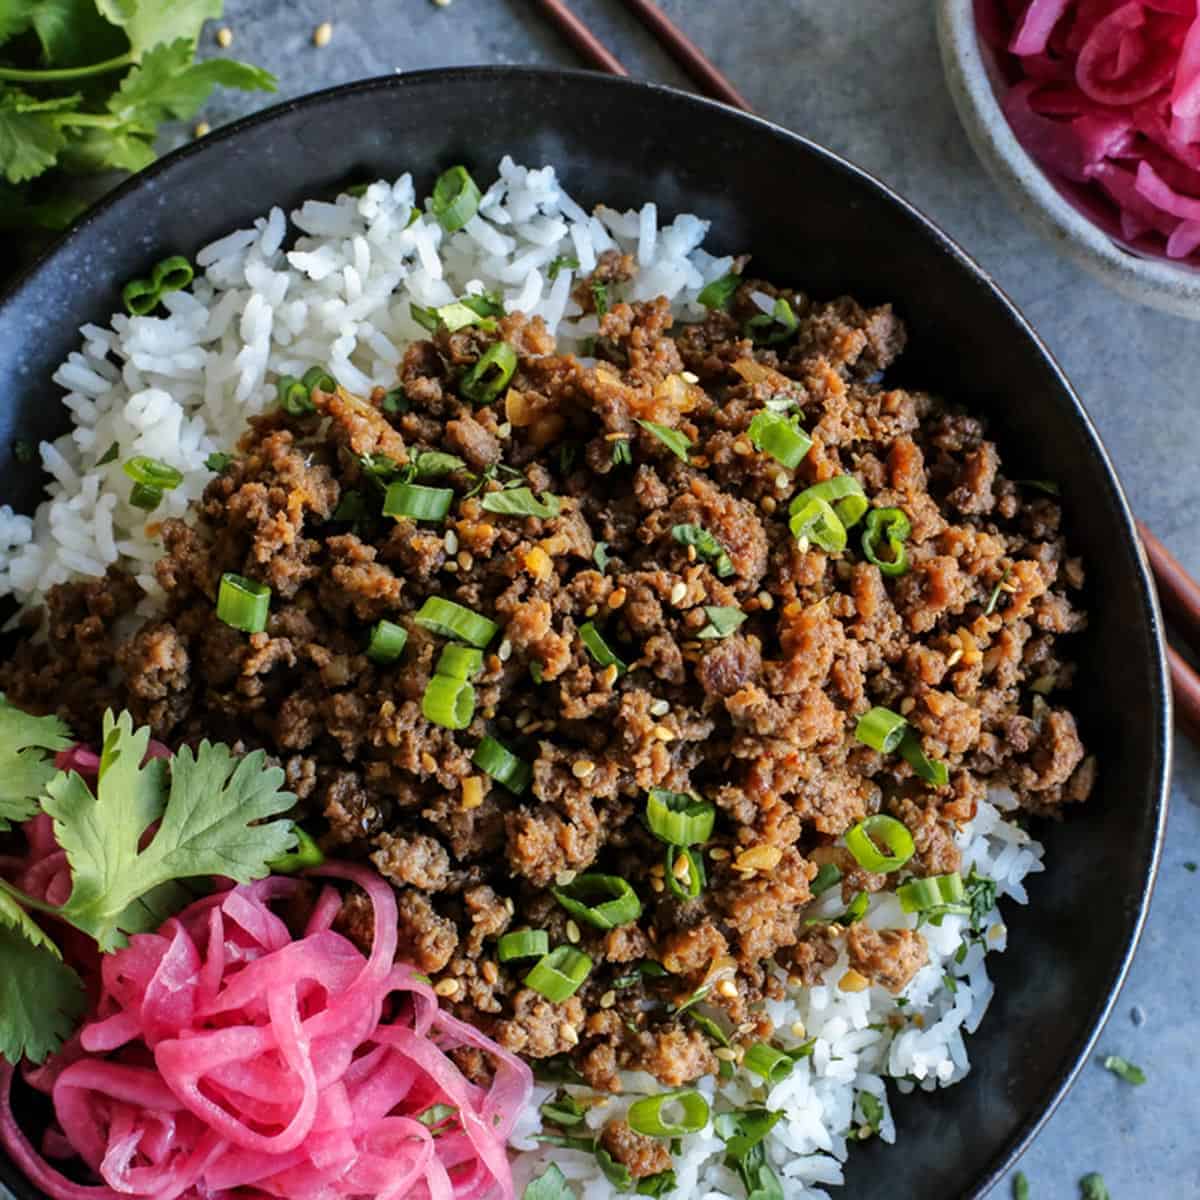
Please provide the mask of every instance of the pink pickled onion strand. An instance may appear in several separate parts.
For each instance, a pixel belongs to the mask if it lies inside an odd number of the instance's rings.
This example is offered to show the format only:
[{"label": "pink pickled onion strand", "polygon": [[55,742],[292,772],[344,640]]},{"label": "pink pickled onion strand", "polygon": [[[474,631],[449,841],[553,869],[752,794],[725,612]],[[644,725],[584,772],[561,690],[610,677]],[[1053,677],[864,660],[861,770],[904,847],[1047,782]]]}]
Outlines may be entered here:
[{"label": "pink pickled onion strand", "polygon": [[[442,1011],[431,987],[407,965],[395,963],[397,912],[393,889],[372,870],[335,862],[312,872],[353,883],[370,897],[375,931],[367,957],[332,927],[341,898],[329,884],[319,893],[305,936],[295,941],[270,906],[296,894],[301,882],[277,876],[204,897],[152,934],[136,935],[125,949],[104,957],[95,974],[99,996],[81,1033],[44,1065],[26,1072],[27,1082],[52,1096],[57,1123],[46,1148],[68,1145],[104,1183],[80,1186],[55,1170],[24,1136],[12,1112],[12,1069],[0,1063],[0,1141],[33,1182],[53,1200],[213,1200],[236,1193],[240,1200],[368,1200],[515,1200],[505,1143],[533,1088],[530,1068],[473,1028]],[[493,1066],[487,1087],[466,1080],[448,1053],[467,1046],[483,1051]],[[456,1112],[436,1138],[416,1118],[432,1104],[450,1104]],[[44,862],[60,852],[37,830]]]},{"label": "pink pickled onion strand", "polygon": [[1191,226],[1200,218],[1200,14],[1196,0],[1017,0],[976,0],[975,7],[980,38],[997,52],[997,66],[1008,83],[1001,105],[1018,141],[1042,167],[1063,196],[1107,234],[1143,254],[1156,254],[1200,267],[1200,245]]},{"label": "pink pickled onion strand", "polygon": [[1070,0],[1032,0],[1019,22],[1009,44],[1010,51],[1017,56],[1039,54],[1045,51],[1052,32],[1069,7]]}]

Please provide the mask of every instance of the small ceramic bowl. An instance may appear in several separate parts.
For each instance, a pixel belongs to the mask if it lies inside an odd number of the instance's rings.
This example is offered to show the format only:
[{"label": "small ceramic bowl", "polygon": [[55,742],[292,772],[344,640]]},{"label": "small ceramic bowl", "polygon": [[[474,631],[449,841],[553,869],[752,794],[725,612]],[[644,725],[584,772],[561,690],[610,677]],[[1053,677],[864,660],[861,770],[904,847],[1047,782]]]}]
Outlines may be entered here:
[{"label": "small ceramic bowl", "polygon": [[1048,237],[1068,257],[1128,298],[1163,311],[1200,321],[1200,271],[1155,258],[1143,257],[1121,247],[1063,197],[1017,141],[997,100],[1005,85],[989,48],[981,44],[978,34],[973,0],[938,0],[938,32],[947,84],[967,134],[979,158],[1027,222]]}]

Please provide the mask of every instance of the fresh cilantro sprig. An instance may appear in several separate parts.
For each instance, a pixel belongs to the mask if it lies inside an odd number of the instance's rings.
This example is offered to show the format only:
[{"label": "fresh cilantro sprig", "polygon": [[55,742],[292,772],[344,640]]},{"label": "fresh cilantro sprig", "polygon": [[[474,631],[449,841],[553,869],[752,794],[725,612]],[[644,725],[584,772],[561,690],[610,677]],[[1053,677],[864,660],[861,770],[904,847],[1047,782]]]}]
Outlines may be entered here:
[{"label": "fresh cilantro sprig", "polygon": [[68,1036],[83,1007],[82,984],[29,911],[48,913],[91,936],[106,953],[123,947],[129,935],[154,929],[194,898],[189,882],[217,875],[243,883],[269,874],[270,864],[296,845],[293,823],[277,818],[293,806],[295,797],[283,789],[284,773],[279,767],[267,767],[261,750],[238,759],[227,746],[203,741],[196,750],[183,746],[170,761],[147,757],[150,730],[135,728],[130,714],[105,714],[98,776],[94,791],[75,771],[56,771],[45,753],[71,744],[69,733],[57,719],[29,717],[0,699],[0,801],[9,820],[32,817],[39,807],[52,818],[55,837],[66,854],[72,877],[70,897],[61,907],[30,897],[0,877],[0,1055],[14,1063],[25,1057],[39,1062]]},{"label": "fresh cilantro sprig", "polygon": [[246,90],[275,91],[275,77],[258,67],[224,58],[193,62],[202,22],[221,15],[222,0],[1,0],[0,5],[0,173],[0,227],[36,225],[59,229],[80,210],[46,175],[57,168],[73,172],[140,169],[155,159],[154,140],[161,122],[194,116],[216,85]]}]

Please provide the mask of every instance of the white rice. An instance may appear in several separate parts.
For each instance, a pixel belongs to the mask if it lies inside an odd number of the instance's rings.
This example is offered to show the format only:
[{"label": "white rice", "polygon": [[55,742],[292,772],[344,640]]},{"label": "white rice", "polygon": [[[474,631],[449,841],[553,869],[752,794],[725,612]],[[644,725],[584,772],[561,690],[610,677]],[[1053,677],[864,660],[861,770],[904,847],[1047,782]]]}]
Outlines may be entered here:
[{"label": "white rice", "polygon": [[[626,291],[631,300],[665,294],[683,319],[698,319],[697,292],[732,266],[701,248],[709,222],[686,213],[663,227],[653,202],[623,214],[599,206],[591,216],[561,189],[552,166],[533,171],[504,158],[477,214],[464,229],[448,237],[434,218],[418,211],[411,177],[372,183],[362,196],[307,202],[290,216],[297,240],[285,250],[288,222],[280,209],[200,250],[193,289],[167,296],[162,317],[112,316],[110,327],[84,326],[80,346],[54,374],[72,418],[72,431],[38,449],[49,480],[46,499],[31,519],[0,505],[0,594],[35,605],[55,583],[101,575],[115,563],[135,573],[151,610],[159,593],[151,570],[162,549],[156,532],[163,517],[182,515],[211,478],[205,458],[235,445],[248,417],[274,404],[276,379],[321,364],[353,392],[391,386],[405,345],[424,334],[409,305],[443,305],[468,292],[500,290],[508,307],[542,316],[567,350],[598,328],[570,297],[575,278],[594,269],[598,254],[614,246],[636,255],[640,271]],[[965,918],[952,916],[925,930],[931,958],[899,999],[879,987],[848,993],[837,986],[847,967],[844,954],[818,985],[767,1004],[782,1046],[816,1038],[812,1056],[801,1060],[789,1078],[769,1090],[741,1071],[715,1095],[712,1079],[700,1083],[719,1111],[755,1102],[786,1113],[765,1145],[788,1200],[815,1200],[840,1181],[849,1139],[866,1121],[859,1097],[872,1094],[884,1107],[878,1135],[890,1143],[895,1135],[884,1080],[892,1077],[899,1093],[953,1084],[970,1069],[963,1037],[977,1028],[992,994],[984,954],[1005,949],[1005,927],[994,909],[985,920],[985,941],[964,943]],[[964,875],[972,868],[996,881],[999,895],[1025,903],[1024,876],[1041,868],[1042,847],[1002,814],[1013,807],[1011,795],[995,793],[960,837]],[[538,1106],[552,1091],[542,1087],[514,1132],[520,1186],[554,1160],[587,1200],[606,1200],[615,1193],[590,1154],[538,1145]],[[742,1197],[742,1184],[723,1164],[723,1145],[710,1128],[685,1139],[675,1162],[678,1198]],[[137,454],[161,459],[184,475],[151,517],[129,503],[130,482],[121,465]],[[655,1086],[647,1077],[629,1077],[625,1094],[590,1110],[588,1123],[597,1128]],[[892,894],[874,896],[865,921],[880,929],[914,926]],[[820,916],[841,911],[840,888],[819,901]]]}]

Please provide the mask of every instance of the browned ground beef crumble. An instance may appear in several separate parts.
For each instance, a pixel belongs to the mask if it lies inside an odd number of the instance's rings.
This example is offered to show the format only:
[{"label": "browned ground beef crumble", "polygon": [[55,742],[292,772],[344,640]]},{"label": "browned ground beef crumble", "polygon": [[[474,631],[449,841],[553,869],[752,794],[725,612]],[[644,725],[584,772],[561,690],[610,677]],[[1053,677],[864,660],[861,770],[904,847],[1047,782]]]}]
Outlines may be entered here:
[{"label": "browned ground beef crumble", "polygon": [[[709,1002],[742,1041],[770,1034],[759,1001],[782,987],[770,964],[807,983],[835,959],[840,938],[860,976],[898,992],[927,958],[921,933],[804,924],[818,866],[840,865],[844,899],[890,882],[859,867],[838,841],[851,825],[880,810],[901,819],[916,839],[915,874],[952,872],[960,865],[953,837],[991,785],[1011,786],[1024,812],[1047,815],[1088,796],[1094,775],[1070,713],[1047,697],[1070,686],[1072,671],[1057,639],[1085,622],[1072,600],[1084,579],[1061,534],[1059,504],[1006,478],[982,422],[925,393],[891,389],[879,379],[904,346],[904,328],[888,307],[865,310],[848,297],[824,305],[784,290],[801,323],[783,347],[757,348],[741,331],[755,308],[744,283],[728,312],[673,331],[667,302],[616,305],[603,318],[593,360],[559,355],[541,321],[507,316],[493,334],[471,328],[411,346],[399,372],[407,412],[386,413],[382,389],[368,400],[316,393],[316,414],[256,418],[233,461],[208,485],[194,522],[162,522],[164,615],[119,634],[139,592],[127,575],[54,589],[46,603],[46,642],[25,641],[0,678],[14,703],[66,716],[80,735],[94,739],[105,706],[125,707],[172,745],[208,737],[266,750],[284,766],[302,818],[332,854],[368,857],[399,891],[401,954],[433,977],[456,1011],[531,1060],[565,1053],[593,1087],[618,1090],[618,1070],[640,1066],[673,1087],[716,1069],[709,1038],[674,1006],[710,983]],[[849,471],[876,506],[900,506],[912,521],[909,573],[889,579],[861,555],[858,529],[840,556],[800,546],[787,529],[787,500],[808,485]],[[450,597],[503,627],[486,655],[471,727],[457,734],[424,719],[420,701],[444,642],[411,620],[427,596]],[[362,456],[385,455],[401,466],[431,448],[459,454],[467,466],[447,478],[458,495],[445,525],[333,518],[349,491],[380,501]],[[641,821],[649,788],[697,791],[718,805],[704,894],[685,903],[663,886],[664,851]],[[496,938],[523,926],[549,930],[552,945],[575,941],[596,964],[581,991],[555,1004],[522,984],[530,963],[499,964]],[[639,922],[609,932],[576,925],[547,889],[589,869],[625,876],[645,903]],[[900,756],[882,756],[854,739],[855,720],[873,704],[903,713],[951,775],[940,790],[923,784]],[[814,446],[794,473],[751,445],[746,427],[769,398],[793,398]],[[269,583],[273,593],[268,631],[247,637],[217,620],[214,599],[226,570]],[[479,409],[458,398],[457,381],[497,337],[516,348],[520,364],[506,397]],[[478,488],[501,488],[500,463],[563,502],[551,520],[484,512]],[[532,790],[518,798],[471,766],[471,754],[488,732],[533,766]],[[602,1142],[637,1177],[663,1170],[661,1148],[616,1123]],[[409,632],[401,661],[381,668],[363,655],[370,624],[385,616]],[[735,570],[725,579],[671,535],[683,523],[703,525],[728,553]],[[701,639],[705,605],[736,606],[749,618],[727,639]],[[577,632],[590,619],[630,668],[625,674],[592,661]],[[678,428],[694,443],[686,465],[634,418]],[[350,894],[340,924],[360,941],[369,936],[369,905]],[[592,557],[599,540],[612,558],[602,572]],[[625,440],[632,463],[614,464],[614,445]],[[611,260],[602,269],[616,281],[631,265]],[[636,974],[646,959],[662,965],[661,978]]]}]

